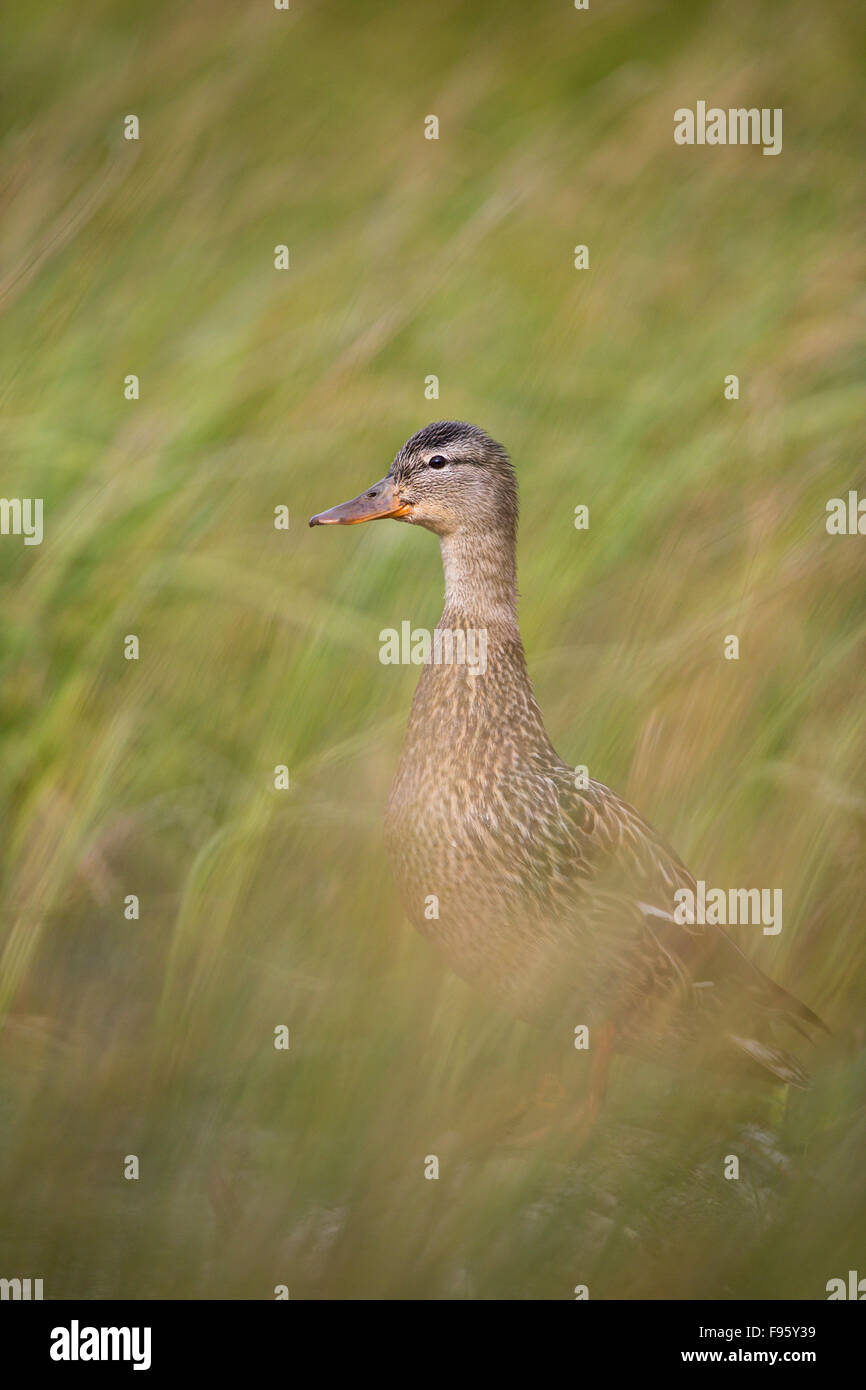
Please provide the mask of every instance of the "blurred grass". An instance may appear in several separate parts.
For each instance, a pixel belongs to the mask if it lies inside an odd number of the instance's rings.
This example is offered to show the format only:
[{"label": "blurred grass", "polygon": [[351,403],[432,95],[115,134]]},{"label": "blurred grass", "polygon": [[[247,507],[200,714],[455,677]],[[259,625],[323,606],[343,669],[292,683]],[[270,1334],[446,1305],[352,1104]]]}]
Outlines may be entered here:
[{"label": "blurred grass", "polygon": [[[269,1297],[284,1282],[296,1297],[565,1298],[583,1281],[594,1297],[823,1297],[826,1281],[866,1259],[864,1059],[864,540],[826,536],[824,503],[865,483],[863,409],[862,12],[855,4],[620,3],[579,14],[565,4],[296,4],[284,15],[263,4],[28,6],[9,4],[1,256],[3,495],[45,497],[45,544],[0,543],[0,800],[2,815],[0,1274],[41,1276],[51,1297]],[[417,673],[377,662],[381,627],[436,622],[442,583],[434,540],[400,526],[309,534],[305,518],[380,477],[404,437],[439,416],[474,419],[510,447],[520,475],[522,625],[538,694],[559,752],[628,795],[709,883],[782,886],[785,931],[743,942],[762,965],[825,1015],[837,1038],[810,1058],[816,1086],[788,1103],[779,1144],[793,1164],[788,1178],[741,1141],[756,1100],[625,1061],[591,1150],[511,1154],[492,1136],[542,1044],[448,975],[403,921],[380,846],[380,817]],[[672,112],[697,100],[784,108],[784,153],[675,147]],[[747,1151],[739,1184],[721,1180],[723,1154]],[[123,1181],[124,1154],[141,1155],[141,1181]],[[740,634],[740,662],[721,660],[726,633]],[[140,143],[121,140],[126,113],[141,118]],[[276,763],[291,767],[291,792],[272,790]],[[591,270],[572,270],[575,243],[590,245]],[[273,271],[273,247],[290,245],[292,270]],[[441,1156],[440,1182],[423,1181],[425,1154]],[[741,400],[722,400],[727,373],[740,374]],[[123,919],[126,894],[141,895],[141,921]],[[591,506],[590,531],[573,530],[576,503]],[[291,1026],[291,1051],[272,1048],[278,1023]],[[125,402],[122,378],[135,372],[142,399]],[[428,112],[441,118],[439,142],[421,137]],[[290,505],[291,531],[273,530],[277,504]],[[139,663],[122,659],[128,632],[141,639]],[[440,401],[423,399],[427,374],[441,377]]]}]

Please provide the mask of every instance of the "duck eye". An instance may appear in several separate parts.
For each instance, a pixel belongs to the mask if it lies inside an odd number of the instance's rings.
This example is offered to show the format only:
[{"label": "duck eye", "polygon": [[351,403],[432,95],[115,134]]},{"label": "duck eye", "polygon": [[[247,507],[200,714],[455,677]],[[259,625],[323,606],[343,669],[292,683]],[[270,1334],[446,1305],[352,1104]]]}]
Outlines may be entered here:
[{"label": "duck eye", "polygon": [[439,455],[435,455],[428,460],[428,465],[429,467],[438,469],[444,467],[448,461],[444,456]]}]

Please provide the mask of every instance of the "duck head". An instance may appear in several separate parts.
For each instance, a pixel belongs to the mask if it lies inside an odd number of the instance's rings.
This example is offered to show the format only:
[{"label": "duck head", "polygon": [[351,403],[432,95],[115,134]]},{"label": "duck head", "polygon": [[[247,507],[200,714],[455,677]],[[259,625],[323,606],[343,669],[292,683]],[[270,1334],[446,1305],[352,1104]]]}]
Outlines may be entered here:
[{"label": "duck head", "polygon": [[476,426],[463,422],[441,421],[426,426],[408,440],[398,452],[386,477],[353,499],[313,516],[308,525],[352,525],[376,519],[393,518],[421,526],[444,538],[499,533],[514,537],[517,520],[517,487],[514,473],[504,448]]}]

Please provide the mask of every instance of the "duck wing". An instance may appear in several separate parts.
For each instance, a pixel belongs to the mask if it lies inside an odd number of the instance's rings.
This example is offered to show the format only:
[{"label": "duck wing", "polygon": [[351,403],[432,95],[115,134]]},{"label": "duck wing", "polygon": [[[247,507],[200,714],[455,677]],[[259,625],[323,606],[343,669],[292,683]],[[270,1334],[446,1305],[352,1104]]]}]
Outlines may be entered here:
[{"label": "duck wing", "polygon": [[572,773],[566,788],[559,789],[562,829],[570,846],[580,888],[575,907],[584,949],[590,940],[594,984],[600,1009],[615,1023],[627,1046],[661,1056],[686,1049],[737,1070],[744,1067],[802,1087],[809,1077],[797,1060],[776,1044],[776,1030],[783,1023],[810,1038],[809,1029],[828,1029],[814,1012],[762,972],[719,925],[679,920],[677,890],[697,891],[695,880],[674,852],[628,803],[598,781],[581,790],[575,787]]}]

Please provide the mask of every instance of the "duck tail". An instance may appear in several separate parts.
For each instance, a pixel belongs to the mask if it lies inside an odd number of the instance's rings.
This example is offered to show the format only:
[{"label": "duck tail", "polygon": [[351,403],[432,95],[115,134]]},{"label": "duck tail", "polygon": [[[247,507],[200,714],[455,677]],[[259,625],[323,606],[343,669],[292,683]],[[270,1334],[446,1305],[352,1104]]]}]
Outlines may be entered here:
[{"label": "duck tail", "polygon": [[807,1088],[811,1081],[809,1074],[792,1055],[779,1048],[750,1037],[729,1033],[727,1036],[740,1053],[744,1054],[761,1069],[764,1074],[769,1073],[781,1082],[803,1088]]},{"label": "duck tail", "polygon": [[795,996],[780,986],[774,984],[777,999],[779,999],[787,1021],[789,1025],[794,1026],[802,1035],[810,1037],[801,1025],[805,1024],[807,1028],[820,1030],[829,1037],[833,1036],[832,1031],[817,1014]]}]

